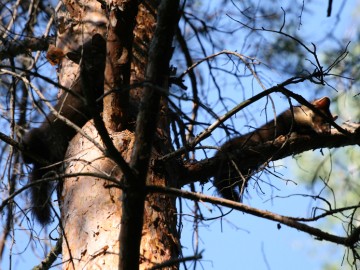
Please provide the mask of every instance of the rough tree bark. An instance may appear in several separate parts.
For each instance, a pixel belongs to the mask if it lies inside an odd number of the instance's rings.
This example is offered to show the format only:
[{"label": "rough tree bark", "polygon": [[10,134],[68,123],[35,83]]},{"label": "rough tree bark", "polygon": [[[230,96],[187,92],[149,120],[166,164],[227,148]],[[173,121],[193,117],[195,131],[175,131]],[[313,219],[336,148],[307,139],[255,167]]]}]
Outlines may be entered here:
[{"label": "rough tree bark", "polygon": [[[106,10],[97,0],[85,0],[80,2],[64,1],[67,9],[59,18],[61,23],[57,46],[67,52],[78,49],[79,44],[85,43],[97,32],[107,39],[107,58],[105,74],[105,93],[112,92],[104,99],[104,121],[111,138],[101,130],[96,129],[102,120],[98,117],[83,127],[83,133],[76,135],[70,144],[66,158],[66,174],[73,175],[64,180],[61,201],[62,228],[64,228],[63,255],[64,269],[82,269],[86,268],[117,269],[119,265],[123,269],[144,269],[177,258],[179,253],[179,237],[176,232],[176,218],[175,199],[164,195],[150,194],[145,197],[144,189],[131,190],[131,196],[142,199],[139,204],[144,204],[142,233],[118,237],[123,224],[133,229],[140,225],[132,219],[122,220],[124,209],[130,213],[136,209],[123,208],[122,203],[126,196],[120,188],[131,186],[131,180],[141,172],[145,173],[144,183],[153,185],[166,186],[168,182],[174,182],[174,174],[156,174],[153,166],[148,166],[156,156],[165,154],[171,150],[166,117],[166,102],[161,102],[161,112],[159,125],[156,121],[158,110],[151,116],[156,134],[153,147],[151,146],[152,140],[143,142],[150,144],[148,160],[140,164],[147,167],[135,170],[125,165],[117,164],[116,160],[124,160],[129,163],[139,166],[133,152],[136,139],[134,116],[146,91],[155,91],[148,87],[144,90],[141,85],[145,77],[145,68],[149,63],[147,54],[156,25],[156,14],[157,6],[145,0],[141,5],[136,1],[108,1]],[[60,70],[59,82],[69,87],[79,78],[79,66],[64,58]],[[168,63],[159,70],[165,73],[151,82],[166,88]],[[110,149],[116,149],[122,155],[112,162]],[[136,239],[141,237],[141,246],[137,253],[133,251]],[[130,84],[141,83],[138,88],[130,90]],[[166,269],[178,269],[175,262]],[[141,149],[141,141],[137,140],[137,149]],[[119,263],[119,258],[132,263]],[[70,16],[72,24],[65,24]],[[121,245],[130,249],[121,251]],[[130,175],[127,181],[119,182],[125,178]],[[163,100],[159,94],[159,100]]]}]

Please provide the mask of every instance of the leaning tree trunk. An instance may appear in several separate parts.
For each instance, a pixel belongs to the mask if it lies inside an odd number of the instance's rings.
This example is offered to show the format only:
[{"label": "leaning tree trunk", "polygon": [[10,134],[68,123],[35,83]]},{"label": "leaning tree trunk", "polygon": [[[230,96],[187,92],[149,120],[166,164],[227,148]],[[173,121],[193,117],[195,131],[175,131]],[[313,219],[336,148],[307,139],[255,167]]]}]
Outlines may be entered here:
[{"label": "leaning tree trunk", "polygon": [[[135,139],[135,118],[140,101],[143,97],[143,87],[129,90],[129,85],[144,81],[145,71],[148,61],[149,46],[156,26],[156,6],[145,1],[138,6],[137,1],[128,1],[108,2],[106,11],[97,0],[84,0],[80,2],[65,1],[66,10],[59,14],[59,30],[57,44],[65,53],[78,50],[79,45],[88,42],[95,33],[101,34],[107,42],[107,53],[105,73],[105,92],[116,89],[104,99],[103,119],[113,145],[127,163],[131,161]],[[63,234],[63,269],[117,269],[119,265],[119,254],[123,244],[119,236],[121,228],[124,223],[122,202],[124,195],[121,189],[124,185],[123,173],[117,162],[112,160],[105,142],[108,134],[103,134],[103,130],[98,131],[95,127],[100,120],[99,116],[83,127],[82,134],[78,133],[71,142],[66,157],[66,173],[72,176],[64,179],[60,200]],[[156,194],[148,194],[145,198],[145,202],[140,250],[137,258],[140,269],[148,268],[156,264],[175,259],[179,253],[179,237],[176,232],[176,216],[175,199],[168,196]],[[81,74],[87,63],[78,65],[64,57],[60,67],[59,82],[68,87],[81,86],[91,90],[91,85]],[[151,153],[150,164],[158,156],[170,151],[169,132],[166,119],[166,101],[161,98],[161,115]],[[149,166],[146,178],[147,184],[164,186],[175,181],[174,175],[156,173],[153,166]],[[166,269],[177,269],[178,265],[174,264]],[[126,224],[135,227],[139,224]],[[86,52],[82,50],[84,58]]]}]

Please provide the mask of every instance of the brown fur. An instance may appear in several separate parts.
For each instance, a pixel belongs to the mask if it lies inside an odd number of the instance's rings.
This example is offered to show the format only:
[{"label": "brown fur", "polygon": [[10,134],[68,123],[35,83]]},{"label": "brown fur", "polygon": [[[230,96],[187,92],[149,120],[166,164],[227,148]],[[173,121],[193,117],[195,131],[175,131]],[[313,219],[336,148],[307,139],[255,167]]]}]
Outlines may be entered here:
[{"label": "brown fur", "polygon": [[[247,147],[262,144],[266,142],[275,140],[279,135],[286,135],[292,132],[303,134],[316,134],[329,133],[331,127],[327,120],[312,110],[305,106],[299,106],[282,112],[276,119],[276,121],[272,120],[254,131],[239,137],[234,138],[225,143],[217,153],[216,156],[221,158],[221,162],[218,173],[214,178],[214,185],[219,193],[224,198],[237,201],[241,201],[244,188],[246,185],[247,179],[252,171],[258,168],[241,168],[241,160],[237,157],[236,153]],[[324,97],[313,102],[314,107],[320,111],[330,119],[337,119],[333,117],[329,109],[330,101],[328,97]]]},{"label": "brown fur", "polygon": [[[40,127],[31,130],[23,137],[23,144],[28,153],[38,156],[49,163],[47,164],[41,164],[29,155],[23,154],[23,161],[28,164],[33,164],[33,168],[29,178],[29,183],[45,177],[51,177],[60,169],[59,165],[48,167],[42,165],[50,165],[63,161],[69,142],[76,134],[75,130],[57,118],[54,114],[50,113]],[[103,94],[104,74],[106,50],[106,45],[105,41],[99,34],[95,34],[89,42],[85,43],[83,48],[81,73],[92,74],[92,78],[81,78],[90,80],[94,92],[93,96],[96,100]],[[54,107],[57,112],[81,128],[91,117],[86,105],[85,98],[79,98],[83,96],[82,87],[87,84],[80,79],[72,88],[73,94],[64,92],[60,97],[57,104]],[[51,195],[54,189],[52,182],[44,182],[30,188],[32,207],[32,211],[35,217],[40,223],[44,225],[51,222]],[[81,54],[77,59],[81,60]]]}]

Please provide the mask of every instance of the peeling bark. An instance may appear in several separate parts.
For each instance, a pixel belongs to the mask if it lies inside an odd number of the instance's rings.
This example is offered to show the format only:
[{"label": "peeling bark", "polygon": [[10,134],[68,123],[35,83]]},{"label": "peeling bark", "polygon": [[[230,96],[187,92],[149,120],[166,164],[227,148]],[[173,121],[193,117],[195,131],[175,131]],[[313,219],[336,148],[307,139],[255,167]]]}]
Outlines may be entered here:
[{"label": "peeling bark", "polygon": [[[86,176],[69,177],[64,181],[62,199],[62,224],[64,229],[63,260],[64,264],[63,269],[78,269],[99,267],[102,269],[114,269],[118,263],[119,258],[118,255],[120,243],[118,237],[122,212],[121,207],[121,199],[122,193],[121,189],[114,187],[110,188],[107,186],[115,184],[102,179],[98,177]],[[67,164],[66,174],[81,173],[101,173],[121,179],[122,173],[118,166],[110,159],[105,157],[104,154],[79,133],[73,140],[68,150],[67,157]],[[113,134],[113,142],[126,161],[129,160],[134,139],[134,135],[129,131]],[[99,135],[92,123],[90,121],[82,130],[92,137],[96,142],[101,143]]]},{"label": "peeling bark", "polygon": [[[140,227],[138,236],[142,240],[135,243],[136,251],[126,248],[134,242],[134,235],[119,240],[119,234],[125,221],[124,210],[138,215],[137,208],[123,207],[124,196],[121,188],[129,189],[129,181],[135,181],[132,175],[126,182],[122,183],[123,174],[116,162],[111,160],[112,155],[102,143],[100,138],[105,138],[90,122],[82,129],[88,136],[76,135],[72,141],[67,153],[66,174],[77,174],[64,180],[61,199],[62,225],[64,229],[63,254],[64,269],[77,269],[99,267],[103,269],[117,269],[119,265],[119,254],[121,249],[133,255],[122,257],[125,261],[131,261],[131,267],[121,269],[143,269],[179,258],[179,241],[176,229],[176,217],[175,198],[160,194],[150,194],[145,197],[144,186],[137,188],[135,194],[143,198],[135,202],[144,209],[136,223],[130,222],[131,227]],[[110,25],[99,2],[86,0],[81,3],[66,2],[69,13],[63,13],[64,17],[74,18],[76,23],[66,25],[65,19],[61,20],[60,34],[58,46],[66,53],[75,49],[76,45],[92,36],[95,32],[107,37],[108,60],[105,75],[105,93],[118,87],[125,89],[131,83],[138,83],[139,87],[129,92],[129,99],[135,111],[128,107],[125,93],[109,95],[105,101],[104,121],[112,138],[112,142],[124,159],[130,163],[129,155],[134,151],[134,133],[123,128],[133,129],[135,117],[136,111],[140,106],[140,100],[146,92],[141,85],[145,77],[145,68],[148,62],[147,52],[156,26],[156,6],[152,6],[146,1],[139,6],[139,12],[135,18],[135,1],[124,1],[133,5],[127,21],[134,19],[134,31],[129,27],[126,37],[120,35],[124,27],[116,24],[105,34],[106,30],[103,26]],[[145,184],[167,186],[169,182],[174,183],[173,174],[167,172],[160,174],[155,173],[154,160],[160,156],[171,151],[166,118],[158,125],[156,121],[152,136],[156,137],[154,147],[148,146],[146,155],[147,161],[141,169]],[[79,66],[64,57],[60,72],[64,82],[69,86],[79,77]],[[120,182],[112,183],[102,179],[100,173],[115,176]],[[166,86],[167,75],[165,71],[161,78]],[[99,143],[104,152],[95,147],[93,143]],[[171,264],[170,269],[177,269],[178,263]],[[162,101],[161,110],[165,110],[166,104]],[[151,121],[154,121],[153,115],[148,115]],[[130,50],[136,57],[131,58]],[[95,142],[90,142],[88,138],[93,138]],[[132,32],[135,37],[132,44]],[[110,45],[114,37],[116,42]],[[119,96],[125,99],[119,102]],[[92,15],[96,21],[92,22]],[[160,114],[165,118],[167,114]],[[87,173],[81,177],[80,173]],[[139,171],[135,170],[130,175]]]}]

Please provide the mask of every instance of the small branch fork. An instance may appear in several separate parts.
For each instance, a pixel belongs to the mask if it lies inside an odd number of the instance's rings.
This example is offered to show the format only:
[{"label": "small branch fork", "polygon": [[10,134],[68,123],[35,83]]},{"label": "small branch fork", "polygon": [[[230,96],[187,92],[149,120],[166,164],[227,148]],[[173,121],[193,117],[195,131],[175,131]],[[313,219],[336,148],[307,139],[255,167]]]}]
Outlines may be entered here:
[{"label": "small branch fork", "polygon": [[[256,101],[275,92],[279,92],[283,94],[287,97],[291,97],[303,105],[322,115],[312,104],[299,95],[286,88],[287,86],[307,81],[317,84],[326,85],[325,76],[337,76],[329,72],[348,55],[347,54],[348,43],[346,47],[335,60],[334,62],[324,69],[321,65],[317,56],[316,46],[313,44],[314,49],[312,50],[295,38],[287,34],[280,31],[261,29],[252,29],[254,30],[258,30],[274,32],[284,35],[298,43],[302,46],[314,57],[315,61],[314,65],[315,69],[313,72],[306,75],[301,74],[290,78],[279,84],[267,89],[266,88],[261,81],[249,60],[252,62],[257,61],[255,58],[248,57],[236,52],[224,50],[204,58],[193,64],[178,77],[177,80],[182,81],[184,76],[191,73],[198,66],[202,63],[223,55],[229,56],[230,60],[232,56],[236,57],[243,63],[253,76],[263,90],[262,92],[239,104],[222,116],[218,117],[218,119],[197,136],[196,136],[189,142],[177,150],[159,159],[163,161],[181,155],[193,149],[202,141],[210,136],[213,131],[234,115]],[[341,132],[345,134],[348,132],[343,129],[332,120],[323,115],[326,120],[334,127]]]}]

